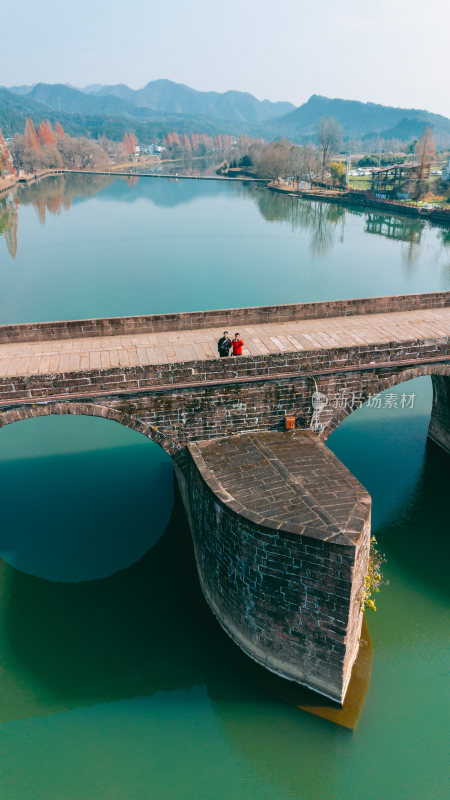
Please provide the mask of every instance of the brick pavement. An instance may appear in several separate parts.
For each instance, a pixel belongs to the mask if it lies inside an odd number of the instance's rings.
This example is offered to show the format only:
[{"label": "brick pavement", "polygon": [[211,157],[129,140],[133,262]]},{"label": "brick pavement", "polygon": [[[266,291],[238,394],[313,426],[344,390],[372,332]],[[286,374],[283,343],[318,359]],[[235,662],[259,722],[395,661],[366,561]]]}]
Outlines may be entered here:
[{"label": "brick pavement", "polygon": [[[0,344],[0,377],[52,374],[83,371],[210,360],[217,358],[217,342],[224,328],[212,328],[96,336]],[[417,339],[425,340],[450,336],[450,308],[441,307],[362,315],[342,316],[248,325],[237,323],[234,327],[227,321],[226,325],[233,336],[236,327],[245,342],[243,356],[252,356],[325,350],[336,347],[354,347],[359,345],[395,343]]]}]

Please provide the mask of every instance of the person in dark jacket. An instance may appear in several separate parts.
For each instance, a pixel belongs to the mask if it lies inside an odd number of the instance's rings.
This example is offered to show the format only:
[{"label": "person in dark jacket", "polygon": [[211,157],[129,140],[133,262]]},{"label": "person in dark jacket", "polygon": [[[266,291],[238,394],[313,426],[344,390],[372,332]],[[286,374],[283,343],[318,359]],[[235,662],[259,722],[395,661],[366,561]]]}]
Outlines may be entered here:
[{"label": "person in dark jacket", "polygon": [[228,357],[231,346],[231,341],[228,335],[228,331],[224,331],[223,337],[220,338],[218,342],[218,351],[220,357]]}]

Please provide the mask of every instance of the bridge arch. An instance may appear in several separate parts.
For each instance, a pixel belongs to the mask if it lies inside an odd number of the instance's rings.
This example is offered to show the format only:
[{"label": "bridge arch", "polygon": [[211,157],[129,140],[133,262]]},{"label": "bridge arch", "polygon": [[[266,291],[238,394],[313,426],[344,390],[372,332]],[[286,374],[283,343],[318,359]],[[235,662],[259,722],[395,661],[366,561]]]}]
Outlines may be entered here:
[{"label": "bridge arch", "polygon": [[148,424],[131,414],[112,408],[105,404],[86,402],[47,402],[49,403],[26,404],[4,412],[0,416],[0,428],[18,421],[45,416],[71,414],[105,418],[137,431],[156,443],[172,457],[178,453],[180,446],[169,438],[155,427]]},{"label": "bridge arch", "polygon": [[[390,388],[419,377],[425,376],[446,378],[450,382],[450,364],[425,364],[393,371],[389,374],[368,376],[364,375],[359,378],[360,387],[352,383],[351,391],[355,391],[364,404],[369,397],[381,393]],[[349,402],[344,406],[330,409],[324,420],[325,424],[324,430],[320,435],[324,441],[334,432],[341,422],[360,407]],[[322,384],[318,381],[318,390],[331,396],[346,387],[346,380],[344,376],[336,376],[335,380]],[[436,397],[434,396],[432,411],[432,417],[436,410]],[[447,412],[450,418],[450,408]]]}]

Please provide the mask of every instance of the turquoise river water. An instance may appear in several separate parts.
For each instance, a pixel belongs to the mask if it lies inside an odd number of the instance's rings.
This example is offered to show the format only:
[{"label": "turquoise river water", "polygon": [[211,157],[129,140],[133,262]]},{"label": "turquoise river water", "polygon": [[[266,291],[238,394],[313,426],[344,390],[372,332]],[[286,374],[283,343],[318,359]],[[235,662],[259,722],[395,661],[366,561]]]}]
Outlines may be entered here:
[{"label": "turquoise river water", "polygon": [[[257,685],[230,655],[205,604],[198,585],[186,518],[173,489],[171,459],[152,442],[110,421],[84,417],[51,417],[11,424],[0,431],[0,792],[1,800],[335,800],[437,800],[446,796],[447,612],[448,458],[426,439],[431,403],[431,379],[420,378],[398,388],[415,396],[414,408],[360,408],[344,421],[327,443],[369,490],[373,499],[373,529],[386,560],[384,572],[388,584],[377,597],[377,612],[366,615],[373,644],[371,683],[354,733],[284,704]],[[450,287],[449,247],[446,232],[427,223],[286,198],[255,187],[227,183],[75,176],[45,180],[0,203],[0,323],[189,310],[441,290]]]}]

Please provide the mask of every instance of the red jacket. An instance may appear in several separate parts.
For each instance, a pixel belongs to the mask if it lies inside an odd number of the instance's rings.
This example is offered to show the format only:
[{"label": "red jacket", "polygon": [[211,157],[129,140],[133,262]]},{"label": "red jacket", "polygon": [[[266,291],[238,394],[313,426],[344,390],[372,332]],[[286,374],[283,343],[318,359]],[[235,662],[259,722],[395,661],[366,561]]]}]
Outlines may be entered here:
[{"label": "red jacket", "polygon": [[231,343],[233,351],[233,355],[241,355],[242,353],[242,349],[245,344],[243,340],[241,339],[237,340],[237,342],[234,338]]}]

